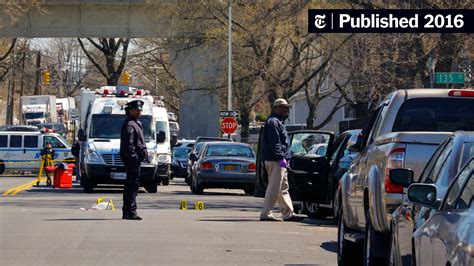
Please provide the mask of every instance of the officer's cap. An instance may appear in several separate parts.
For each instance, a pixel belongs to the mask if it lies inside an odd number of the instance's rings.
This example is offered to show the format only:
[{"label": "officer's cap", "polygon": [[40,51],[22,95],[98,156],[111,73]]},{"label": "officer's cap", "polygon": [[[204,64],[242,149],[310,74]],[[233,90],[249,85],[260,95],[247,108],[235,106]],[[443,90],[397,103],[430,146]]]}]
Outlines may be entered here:
[{"label": "officer's cap", "polygon": [[141,111],[142,110],[144,109],[142,108],[144,104],[145,103],[141,100],[133,100],[135,101],[128,102],[125,106],[126,109],[136,109]]}]

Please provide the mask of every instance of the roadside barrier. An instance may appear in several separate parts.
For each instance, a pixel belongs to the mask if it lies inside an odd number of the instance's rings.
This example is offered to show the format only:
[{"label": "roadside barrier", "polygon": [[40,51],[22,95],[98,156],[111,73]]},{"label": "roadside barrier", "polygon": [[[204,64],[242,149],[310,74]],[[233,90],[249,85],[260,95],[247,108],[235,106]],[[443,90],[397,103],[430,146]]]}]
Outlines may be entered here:
[{"label": "roadside barrier", "polygon": [[[198,202],[194,202],[194,210],[200,210],[200,211],[204,210],[204,202],[202,201],[196,201]],[[188,210],[187,205],[188,207],[188,204],[186,200],[182,200],[180,206],[180,210]]]}]

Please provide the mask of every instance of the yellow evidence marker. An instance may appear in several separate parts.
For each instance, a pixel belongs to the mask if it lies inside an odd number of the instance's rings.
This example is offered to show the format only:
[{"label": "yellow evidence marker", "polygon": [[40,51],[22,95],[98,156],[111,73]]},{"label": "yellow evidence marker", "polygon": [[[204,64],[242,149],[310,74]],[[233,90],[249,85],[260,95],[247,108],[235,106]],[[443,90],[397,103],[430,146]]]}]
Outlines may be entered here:
[{"label": "yellow evidence marker", "polygon": [[186,200],[183,200],[181,201],[180,210],[187,210],[187,201]]}]

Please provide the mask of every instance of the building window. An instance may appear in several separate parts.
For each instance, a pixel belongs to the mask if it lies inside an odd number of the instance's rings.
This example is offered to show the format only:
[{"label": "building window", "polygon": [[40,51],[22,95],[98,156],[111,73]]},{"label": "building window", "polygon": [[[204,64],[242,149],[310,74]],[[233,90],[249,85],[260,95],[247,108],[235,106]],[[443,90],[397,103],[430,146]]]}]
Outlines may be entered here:
[{"label": "building window", "polygon": [[355,106],[352,104],[348,103],[344,105],[343,110],[343,120],[348,120],[355,119]]}]

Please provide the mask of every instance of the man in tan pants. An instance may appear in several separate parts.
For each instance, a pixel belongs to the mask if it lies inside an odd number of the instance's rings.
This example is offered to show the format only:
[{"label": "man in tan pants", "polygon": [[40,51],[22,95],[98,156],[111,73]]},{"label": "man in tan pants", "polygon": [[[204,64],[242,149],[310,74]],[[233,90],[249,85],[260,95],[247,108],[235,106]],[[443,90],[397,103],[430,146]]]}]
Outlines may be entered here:
[{"label": "man in tan pants", "polygon": [[291,156],[290,150],[290,146],[286,129],[283,122],[288,116],[290,106],[285,99],[277,99],[272,106],[272,113],[266,122],[263,131],[263,137],[260,148],[260,152],[264,161],[268,176],[268,185],[266,190],[264,204],[260,216],[260,221],[281,221],[273,216],[272,210],[276,202],[278,202],[282,215],[283,221],[299,221],[304,218],[296,216],[293,210],[293,205],[288,190],[289,188],[287,174],[287,169],[289,166],[289,160]]}]

